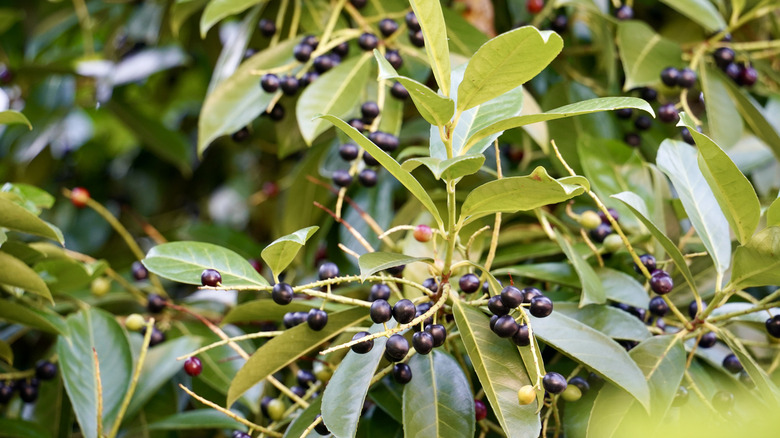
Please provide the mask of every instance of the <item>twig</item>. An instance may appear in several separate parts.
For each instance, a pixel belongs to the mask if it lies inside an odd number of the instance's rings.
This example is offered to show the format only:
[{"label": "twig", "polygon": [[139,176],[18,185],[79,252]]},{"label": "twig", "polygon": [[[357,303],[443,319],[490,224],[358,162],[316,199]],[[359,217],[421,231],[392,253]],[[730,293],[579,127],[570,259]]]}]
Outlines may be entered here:
[{"label": "twig", "polygon": [[103,436],[103,394],[100,370],[99,365],[98,355],[96,350],[93,346],[92,350],[93,352],[93,364],[95,368],[95,375],[97,403],[97,433],[98,437]]},{"label": "twig", "polygon": [[358,241],[369,252],[373,252],[375,251],[371,245],[367,242],[363,236],[341,217],[339,217],[332,211],[318,202],[314,201],[314,205],[327,213],[346,228]]},{"label": "twig", "polygon": [[146,326],[144,337],[134,373],[129,387],[123,399],[122,404],[115,419],[108,437],[113,438],[117,436],[122,420],[131,401],[133,395],[138,383],[148,350],[155,320],[151,317]]},{"label": "twig", "polygon": [[189,395],[204,404],[218,411],[240,423],[245,425],[251,429],[249,430],[258,430],[267,435],[280,438],[283,436],[282,434],[266,428],[243,418],[237,415],[231,411],[220,406],[198,395],[184,385],[180,383],[179,387]]}]

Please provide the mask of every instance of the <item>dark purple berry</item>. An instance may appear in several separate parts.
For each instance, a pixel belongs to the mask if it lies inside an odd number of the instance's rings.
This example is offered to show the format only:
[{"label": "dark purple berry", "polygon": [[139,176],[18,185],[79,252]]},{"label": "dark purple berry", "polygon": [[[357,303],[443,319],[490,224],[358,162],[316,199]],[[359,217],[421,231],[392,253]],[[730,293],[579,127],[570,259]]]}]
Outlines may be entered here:
[{"label": "dark purple berry", "polygon": [[305,388],[315,383],[317,379],[313,372],[309,370],[304,369],[300,369],[296,374],[296,379],[299,385]]},{"label": "dark purple berry", "polygon": [[749,66],[744,67],[740,68],[740,72],[738,80],[739,80],[739,84],[748,87],[754,85],[758,78],[758,73],[753,67]]},{"label": "dark purple berry", "polygon": [[359,131],[364,131],[367,129],[366,125],[362,120],[358,119],[349,119],[348,124],[354,128]]},{"label": "dark purple berry", "polygon": [[279,79],[276,75],[272,74],[265,74],[261,79],[261,88],[265,91],[269,93],[273,93],[277,91],[280,85]]},{"label": "dark purple berry", "polygon": [[512,340],[516,345],[521,346],[528,346],[530,343],[530,334],[528,326],[525,324],[520,324],[516,333],[512,336]]},{"label": "dark purple berry", "polygon": [[[648,271],[648,272],[653,273],[657,268],[656,260],[654,256],[650,254],[644,254],[638,257],[642,263]],[[634,263],[634,270],[639,274],[643,273],[638,266]]]},{"label": "dark purple berry", "polygon": [[738,373],[743,370],[743,366],[735,354],[732,353],[726,356],[723,360],[722,364],[724,368],[733,374]]},{"label": "dark purple berry", "polygon": [[409,93],[403,85],[399,82],[394,82],[390,90],[391,95],[397,99],[401,100],[405,100],[409,97]]},{"label": "dark purple berry", "polygon": [[404,359],[409,350],[409,345],[406,339],[401,334],[394,334],[387,340],[385,348],[385,358],[392,362],[398,362]]},{"label": "dark purple berry", "polygon": [[38,386],[26,381],[23,381],[20,385],[18,389],[19,395],[21,400],[26,403],[32,403],[36,401],[38,397]]},{"label": "dark purple berry", "polygon": [[202,286],[216,287],[222,282],[222,278],[220,273],[216,270],[212,269],[207,269],[202,272],[201,278],[201,282]]},{"label": "dark purple berry", "polygon": [[694,71],[689,68],[685,68],[680,70],[677,79],[677,85],[681,87],[686,89],[691,88],[696,84],[697,79],[697,75]]},{"label": "dark purple berry", "polygon": [[411,11],[406,14],[405,19],[406,24],[409,30],[416,31],[421,30],[421,27],[417,18],[413,11]]},{"label": "dark purple berry", "polygon": [[416,309],[414,305],[409,299],[404,299],[399,301],[393,306],[392,313],[394,319],[400,324],[406,324],[412,321],[415,317]]},{"label": "dark purple berry", "polygon": [[417,30],[419,31],[410,31],[409,34],[409,38],[410,42],[413,46],[421,48],[425,46],[425,43],[424,36],[421,30]]},{"label": "dark purple berry", "polygon": [[662,70],[660,77],[662,82],[669,87],[673,87],[678,85],[678,79],[680,76],[680,71],[673,67],[668,67]]},{"label": "dark purple berry", "polygon": [[597,227],[589,231],[589,234],[592,240],[598,243],[603,243],[607,236],[612,233],[613,229],[609,224],[603,223]]},{"label": "dark purple berry", "polygon": [[505,306],[510,309],[514,309],[522,304],[524,300],[524,294],[520,290],[513,286],[508,286],[502,289],[501,296],[501,300]]},{"label": "dark purple berry", "polygon": [[370,290],[369,301],[383,300],[387,301],[390,297],[391,293],[390,287],[385,284],[379,283],[372,285]]},{"label": "dark purple berry", "polygon": [[649,283],[652,290],[656,293],[660,295],[664,295],[670,292],[674,288],[674,283],[670,275],[666,271],[660,270],[656,270],[651,276]]},{"label": "dark purple berry", "polygon": [[765,321],[765,326],[767,331],[769,335],[776,338],[780,338],[780,314],[773,316]]},{"label": "dark purple berry", "polygon": [[615,15],[617,19],[623,21],[632,19],[634,15],[633,9],[629,6],[628,5],[624,5],[622,6],[616,10]]},{"label": "dark purple berry", "polygon": [[640,97],[644,100],[645,100],[649,102],[653,102],[657,99],[658,93],[654,88],[646,87],[645,87],[640,90]]},{"label": "dark purple berry", "polygon": [[344,58],[348,55],[349,51],[349,43],[347,42],[343,42],[338,45],[334,47],[333,46],[332,52],[338,56],[342,58]]},{"label": "dark purple berry", "polygon": [[377,182],[377,174],[374,170],[366,168],[361,171],[358,176],[358,179],[361,185],[368,188],[376,186]]},{"label": "dark purple berry", "polygon": [[638,147],[641,143],[641,138],[639,134],[635,133],[631,132],[633,133],[628,133],[624,135],[624,142],[628,145],[634,147]]},{"label": "dark purple berry", "polygon": [[289,284],[285,283],[276,283],[273,288],[271,295],[273,300],[276,304],[283,305],[287,305],[293,300],[294,294],[293,288]]},{"label": "dark purple berry", "polygon": [[0,404],[7,404],[13,397],[14,393],[14,389],[13,385],[7,385],[3,382],[0,382]]},{"label": "dark purple berry", "polygon": [[654,315],[659,317],[663,317],[667,314],[669,310],[669,306],[662,297],[656,296],[651,299],[648,306],[649,311]]},{"label": "dark purple berry", "polygon": [[131,266],[131,271],[133,276],[136,281],[140,281],[144,280],[148,278],[148,271],[146,267],[139,261],[134,261]]},{"label": "dark purple berry", "polygon": [[493,330],[497,321],[499,317],[498,315],[492,315],[489,320],[489,325],[491,330]]},{"label": "dark purple berry", "polygon": [[394,365],[393,370],[393,376],[395,381],[400,384],[406,384],[410,382],[412,378],[412,373],[411,369],[408,365],[403,363],[399,363]]},{"label": "dark purple berry", "polygon": [[398,51],[392,50],[388,50],[385,55],[385,59],[397,70],[401,68],[403,64],[403,59],[400,55]]},{"label": "dark purple berry", "polygon": [[312,65],[317,72],[321,74],[326,72],[332,69],[335,65],[333,58],[329,55],[323,55],[316,57]]},{"label": "dark purple berry", "polygon": [[702,348],[710,348],[715,345],[717,341],[717,335],[713,332],[706,332],[701,337],[698,342],[698,346]]},{"label": "dark purple berry", "polygon": [[258,27],[262,35],[266,37],[272,37],[276,32],[276,26],[274,22],[270,20],[264,18],[259,21]]},{"label": "dark purple berry", "polygon": [[568,19],[566,15],[560,14],[555,17],[551,22],[550,26],[552,30],[558,33],[563,33],[567,30],[568,26]]},{"label": "dark purple berry", "polygon": [[285,110],[283,106],[279,103],[276,103],[269,113],[269,118],[274,121],[280,121],[284,118],[285,114]]},{"label": "dark purple berry", "polygon": [[369,166],[375,166],[379,165],[379,162],[372,156],[368,153],[364,152],[363,156],[363,160],[366,165]]},{"label": "dark purple berry", "polygon": [[538,296],[542,296],[542,292],[538,289],[533,287],[527,287],[523,289],[522,290],[524,297],[524,302],[526,302],[530,303],[530,302],[533,298]]},{"label": "dark purple berry", "polygon": [[[320,435],[329,435],[330,433],[329,429],[327,427],[323,421],[321,421],[315,426],[314,430]],[[317,418],[321,417],[321,414],[318,414]]]},{"label": "dark purple berry", "polygon": [[723,68],[724,73],[731,79],[736,83],[739,83],[740,79],[739,78],[741,71],[742,71],[739,65],[735,63],[731,63]]},{"label": "dark purple berry", "polygon": [[383,36],[388,37],[397,31],[399,26],[398,26],[397,22],[389,18],[385,18],[380,21],[378,25],[380,32]]},{"label": "dark purple berry", "polygon": [[[150,336],[150,341],[149,346],[152,347],[157,345],[165,341],[166,337],[164,333],[160,331],[157,327],[153,327],[152,332]],[[144,328],[141,333],[145,335],[146,329]]]},{"label": "dark purple berry", "polygon": [[358,146],[352,143],[346,143],[339,146],[339,154],[342,159],[346,161],[351,161],[357,158],[359,154],[359,150]]},{"label": "dark purple berry", "polygon": [[543,318],[550,315],[553,310],[553,303],[548,297],[544,296],[538,296],[531,300],[529,309],[531,314],[532,315],[538,318]]},{"label": "dark purple berry", "polygon": [[433,293],[437,293],[438,289],[438,285],[435,279],[436,278],[431,277],[423,281],[422,286],[426,288],[432,292]]},{"label": "dark purple berry", "polygon": [[312,330],[319,331],[323,329],[327,325],[328,319],[328,314],[323,310],[315,309],[311,309],[308,314],[307,318],[307,322],[309,326]]},{"label": "dark purple berry", "polygon": [[372,304],[370,308],[370,317],[373,322],[379,324],[384,323],[390,320],[392,316],[392,307],[387,301],[383,300],[375,300]]},{"label": "dark purple berry", "polygon": [[354,178],[350,174],[348,170],[340,169],[333,172],[333,180],[334,184],[340,187],[346,187],[352,184]]},{"label": "dark purple berry", "polygon": [[375,34],[368,33],[364,33],[358,38],[358,43],[359,47],[365,51],[372,51],[377,47],[378,43],[378,39]]},{"label": "dark purple berry", "polygon": [[462,276],[459,280],[459,286],[461,290],[465,293],[471,293],[475,292],[479,289],[480,285],[479,277],[472,273],[469,273]]},{"label": "dark purple berry", "polygon": [[433,346],[434,348],[443,345],[447,337],[447,333],[446,329],[443,325],[439,324],[427,324],[425,327],[425,331],[429,333],[433,336],[434,341]]},{"label": "dark purple berry", "polygon": [[299,83],[297,78],[293,76],[283,76],[280,80],[280,86],[284,94],[289,95],[293,95],[297,92],[299,87]]},{"label": "dark purple berry", "polygon": [[666,103],[668,104],[661,105],[658,110],[658,116],[659,120],[665,123],[669,123],[676,122],[679,118],[678,111],[673,103]]},{"label": "dark purple berry", "polygon": [[492,296],[488,301],[488,309],[495,315],[500,316],[507,315],[510,310],[503,302],[500,295]]},{"label": "dark purple berry", "polygon": [[512,337],[518,330],[519,328],[518,324],[515,321],[510,315],[505,315],[498,317],[494,326],[492,329],[499,337],[506,338]]},{"label": "dark purple berry", "polygon": [[318,272],[320,280],[325,280],[334,278],[339,276],[339,269],[337,265],[332,262],[325,262],[320,265]]},{"label": "dark purple berry", "polygon": [[543,386],[547,392],[553,394],[557,394],[561,393],[565,390],[568,385],[565,378],[560,374],[556,372],[547,372],[542,380]]},{"label": "dark purple berry", "polygon": [[421,331],[414,334],[412,338],[412,344],[417,353],[425,355],[431,352],[434,347],[434,339],[433,335],[425,331]]},{"label": "dark purple berry", "polygon": [[[353,345],[351,348],[351,350],[358,354],[365,354],[371,351],[375,342],[372,338],[371,340],[363,341]],[[370,333],[363,331],[364,332],[359,332],[355,334],[352,338],[353,341],[370,335]]]},{"label": "dark purple berry", "polygon": [[294,47],[293,52],[293,57],[300,62],[306,62],[309,60],[314,49],[310,45],[306,44],[299,44]]},{"label": "dark purple berry", "polygon": [[379,107],[376,102],[369,101],[362,104],[361,109],[362,119],[365,123],[369,124],[379,115],[380,111]]},{"label": "dark purple berry", "polygon": [[350,3],[357,9],[361,9],[367,5],[368,0],[350,0]]},{"label": "dark purple berry", "polygon": [[157,314],[161,312],[166,306],[166,301],[162,296],[155,294],[150,294],[147,298],[147,309],[150,313]]},{"label": "dark purple berry", "polygon": [[47,361],[39,361],[36,366],[36,375],[39,379],[44,380],[49,380],[53,379],[56,375],[57,371],[57,366],[51,362]]},{"label": "dark purple berry", "polygon": [[[697,303],[694,299],[693,301],[691,301],[688,307],[688,313],[691,318],[695,318],[699,311]],[[707,308],[706,303],[702,303],[704,308],[703,310]]]},{"label": "dark purple berry", "polygon": [[713,52],[713,58],[717,66],[722,69],[725,70],[727,66],[733,63],[736,57],[735,53],[731,48],[725,47],[720,47]]},{"label": "dark purple berry", "polygon": [[575,386],[580,389],[583,396],[590,390],[590,385],[587,380],[579,376],[575,376],[569,380],[568,384]]},{"label": "dark purple berry", "polygon": [[652,120],[647,116],[641,115],[643,116],[639,116],[634,120],[634,124],[637,129],[641,131],[648,130],[652,125]]},{"label": "dark purple berry", "polygon": [[631,118],[633,114],[633,110],[630,108],[622,108],[615,111],[618,118],[623,119],[629,119]]}]

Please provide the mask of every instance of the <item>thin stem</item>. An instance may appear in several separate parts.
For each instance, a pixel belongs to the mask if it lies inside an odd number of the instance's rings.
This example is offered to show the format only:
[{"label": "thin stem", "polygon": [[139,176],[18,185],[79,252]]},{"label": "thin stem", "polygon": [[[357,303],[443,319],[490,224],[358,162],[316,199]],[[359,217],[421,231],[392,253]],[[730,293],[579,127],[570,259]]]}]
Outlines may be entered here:
[{"label": "thin stem", "polygon": [[182,384],[178,384],[180,388],[189,395],[204,404],[218,411],[240,423],[245,425],[251,429],[249,430],[258,430],[265,434],[273,437],[282,438],[282,434],[269,429],[247,420],[224,408],[198,395]]},{"label": "thin stem", "polygon": [[603,258],[598,250],[592,242],[585,231],[584,228],[580,228],[580,233],[583,240],[596,257],[598,262],[599,266],[603,268],[604,264]]},{"label": "thin stem", "polygon": [[358,241],[368,252],[372,252],[376,251],[372,247],[361,234],[342,218],[338,216],[332,211],[318,202],[314,201],[314,205],[327,213],[332,217],[339,223],[345,227]]},{"label": "thin stem", "polygon": [[200,354],[210,350],[227,344],[232,341],[233,342],[266,337],[272,337],[280,335],[284,333],[284,331],[270,331],[266,332],[251,333],[239,336],[233,337],[228,340],[221,340],[208,345],[194,351],[188,354],[180,356],[175,359],[178,361],[183,360]]},{"label": "thin stem", "polygon": [[[497,248],[499,235],[501,226],[502,216],[502,212],[496,212],[490,245],[484,266],[485,268],[485,272],[489,272],[492,266]],[[494,143],[494,148],[496,159],[496,163],[497,179],[502,179],[503,175],[502,173],[501,158],[498,141],[497,139]]]},{"label": "thin stem", "polygon": [[451,265],[457,236],[458,228],[456,224],[456,187],[455,182],[452,181],[447,183],[447,198],[449,222],[448,223],[447,246],[445,257],[443,272],[443,277],[442,282],[445,276],[448,279],[451,273]]},{"label": "thin stem", "polygon": [[93,354],[93,365],[95,368],[95,375],[97,398],[97,413],[96,417],[97,423],[97,436],[103,436],[103,393],[101,377],[98,356],[96,349],[94,347],[92,348]]},{"label": "thin stem", "polygon": [[323,421],[321,416],[319,416],[315,418],[315,420],[301,433],[300,437],[306,437],[313,431],[315,427],[321,423]]},{"label": "thin stem", "polygon": [[714,408],[710,402],[704,395],[698,387],[692,378],[687,368],[684,373],[685,380],[686,380],[690,388],[711,411],[717,413],[718,411]]},{"label": "thin stem", "polygon": [[687,88],[682,88],[680,95],[680,102],[683,108],[687,115],[689,115],[697,126],[701,126],[703,122],[697,118],[689,106],[687,98],[688,90]]},{"label": "thin stem", "polygon": [[274,47],[278,44],[281,34],[281,30],[283,26],[284,20],[288,6],[290,0],[281,0],[281,2],[277,15],[275,23],[276,29],[278,30],[273,36],[270,43],[270,47]]},{"label": "thin stem", "polygon": [[113,438],[117,436],[123,418],[130,403],[135,390],[137,386],[149,347],[154,324],[154,318],[150,318],[146,325],[146,328],[142,345],[130,385],[123,399],[122,404],[110,431],[108,438]]},{"label": "thin stem", "polygon": [[294,0],[294,6],[293,15],[289,30],[288,37],[290,39],[294,38],[297,34],[298,28],[300,23],[302,7],[301,9],[301,0]]},{"label": "thin stem", "polygon": [[323,43],[328,42],[343,8],[345,7],[346,0],[339,0],[335,6],[332,11],[321,38]]}]

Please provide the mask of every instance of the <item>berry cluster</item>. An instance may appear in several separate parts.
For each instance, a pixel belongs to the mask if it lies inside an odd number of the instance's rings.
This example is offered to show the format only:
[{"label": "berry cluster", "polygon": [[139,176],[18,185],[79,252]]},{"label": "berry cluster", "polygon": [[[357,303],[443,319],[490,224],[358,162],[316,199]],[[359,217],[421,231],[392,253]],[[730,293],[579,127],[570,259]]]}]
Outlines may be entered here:
[{"label": "berry cluster", "polygon": [[51,380],[56,376],[58,368],[56,364],[45,360],[37,362],[34,377],[23,378],[13,381],[0,381],[0,404],[6,404],[11,401],[15,393],[18,393],[21,400],[25,403],[32,403],[37,400],[39,388],[41,381]]},{"label": "berry cluster", "polygon": [[712,53],[713,59],[716,65],[731,79],[738,85],[749,87],[754,85],[758,78],[758,72],[751,66],[741,62],[736,62],[736,53],[730,47],[720,47]]},{"label": "berry cluster", "polygon": [[526,346],[530,344],[530,332],[526,323],[518,324],[516,320],[511,314],[515,309],[525,304],[529,307],[529,311],[534,317],[543,318],[550,315],[553,310],[553,302],[540,291],[533,287],[528,287],[521,290],[511,285],[503,288],[501,294],[491,297],[488,301],[488,308],[493,314],[490,319],[490,329],[501,338],[511,338],[514,343],[519,346]]}]

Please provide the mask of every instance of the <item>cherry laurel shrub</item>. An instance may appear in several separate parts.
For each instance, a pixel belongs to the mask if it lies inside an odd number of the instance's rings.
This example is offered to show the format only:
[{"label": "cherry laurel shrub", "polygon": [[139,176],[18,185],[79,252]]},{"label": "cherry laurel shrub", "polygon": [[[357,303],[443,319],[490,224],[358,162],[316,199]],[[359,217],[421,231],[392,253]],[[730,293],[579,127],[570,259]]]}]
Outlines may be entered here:
[{"label": "cherry laurel shrub", "polygon": [[[245,235],[168,242],[148,224],[144,229],[156,243],[146,252],[112,212],[81,187],[63,191],[75,209],[91,211],[112,226],[137,261],[120,274],[106,261],[28,237],[35,236],[65,244],[62,231],[39,217],[55,203],[46,191],[21,183],[6,184],[0,193],[0,283],[5,291],[0,318],[8,322],[0,339],[0,428],[25,436],[49,436],[47,418],[57,417],[56,435],[94,437],[133,436],[159,430],[216,429],[234,437],[375,436],[455,437],[492,436],[525,437],[718,436],[748,431],[751,436],[777,435],[780,319],[780,201],[764,199],[722,146],[730,141],[722,114],[707,100],[721,90],[764,143],[780,139],[747,89],[758,81],[758,71],[738,58],[722,27],[686,55],[649,46],[636,53],[653,53],[644,60],[625,52],[656,35],[626,4],[615,9],[616,33],[628,91],[640,86],[639,96],[599,97],[567,85],[572,102],[544,112],[528,90],[529,81],[551,82],[544,70],[562,56],[569,17],[536,1],[525,4],[527,13],[538,18],[549,12],[552,31],[524,25],[479,41],[467,52],[450,53],[463,34],[478,32],[437,2],[414,0],[383,10],[380,3],[352,0],[325,9],[322,32],[279,41],[287,12],[269,20],[259,4],[249,11],[241,28],[254,29],[273,41],[212,86],[201,109],[197,148],[199,155],[224,134],[238,144],[258,135],[250,123],[265,113],[280,132],[320,151],[315,164],[332,178],[332,185],[310,176],[307,187],[326,186],[318,198],[289,199],[285,208],[297,212],[295,202],[314,203],[324,218],[275,239],[251,259],[236,251]],[[567,130],[605,118],[610,117],[630,123],[623,142]],[[27,330],[54,338],[26,369],[15,356]],[[723,20],[714,6],[698,19],[691,1],[675,7],[708,29]],[[377,197],[391,198],[396,188],[409,198],[401,209],[363,210]],[[202,33],[226,16],[243,10],[217,11],[219,2],[208,2],[200,23]],[[406,104],[427,138],[411,140],[400,135]],[[539,150],[505,151],[498,143],[504,134],[537,143]],[[7,110],[0,121],[9,124],[30,124],[23,114]],[[699,83],[704,92],[704,110],[688,101]],[[663,136],[652,151],[638,130]],[[273,184],[258,192],[265,200],[286,189]],[[738,12],[747,21],[763,16],[758,9]],[[537,163],[519,176],[517,163]],[[653,126],[655,100],[659,119],[667,128]],[[358,183],[363,195],[351,197]]]}]

